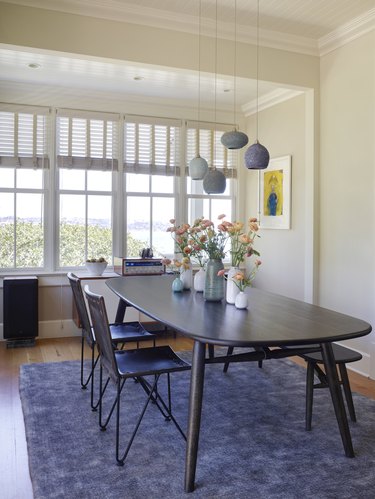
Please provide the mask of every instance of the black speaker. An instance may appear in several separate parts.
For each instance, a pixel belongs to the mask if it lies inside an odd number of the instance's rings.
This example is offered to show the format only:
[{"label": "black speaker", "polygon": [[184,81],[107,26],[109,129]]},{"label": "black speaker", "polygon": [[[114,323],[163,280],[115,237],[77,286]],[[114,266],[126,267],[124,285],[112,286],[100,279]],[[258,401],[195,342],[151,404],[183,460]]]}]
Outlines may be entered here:
[{"label": "black speaker", "polygon": [[3,284],[3,323],[4,339],[16,340],[20,339],[35,338],[38,334],[38,279],[35,275],[28,277],[4,277]]}]

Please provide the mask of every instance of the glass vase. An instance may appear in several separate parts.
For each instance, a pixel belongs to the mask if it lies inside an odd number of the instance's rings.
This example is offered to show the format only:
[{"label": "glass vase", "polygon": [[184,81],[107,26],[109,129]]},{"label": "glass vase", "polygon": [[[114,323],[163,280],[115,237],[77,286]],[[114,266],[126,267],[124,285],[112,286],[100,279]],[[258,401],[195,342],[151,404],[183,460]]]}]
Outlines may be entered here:
[{"label": "glass vase", "polygon": [[221,301],[224,297],[224,292],[225,288],[224,283],[224,277],[217,275],[218,271],[222,270],[224,266],[221,259],[210,259],[207,264],[206,269],[206,274],[204,292],[203,296],[206,301]]},{"label": "glass vase", "polygon": [[232,266],[228,271],[226,289],[226,300],[228,304],[235,304],[235,301],[236,297],[240,291],[238,287],[233,281],[232,279],[234,275],[235,275],[239,272],[239,268],[237,267]]},{"label": "glass vase", "polygon": [[202,267],[196,273],[194,277],[194,290],[197,292],[203,292],[205,287],[206,272],[204,268]]},{"label": "glass vase", "polygon": [[182,292],[184,288],[184,286],[182,280],[181,281],[180,277],[177,277],[173,280],[172,285],[172,291],[175,292]]},{"label": "glass vase", "polygon": [[189,267],[186,269],[182,267],[181,266],[180,273],[180,279],[182,280],[184,289],[191,289],[193,284],[193,278],[192,265],[193,264],[189,263]]}]

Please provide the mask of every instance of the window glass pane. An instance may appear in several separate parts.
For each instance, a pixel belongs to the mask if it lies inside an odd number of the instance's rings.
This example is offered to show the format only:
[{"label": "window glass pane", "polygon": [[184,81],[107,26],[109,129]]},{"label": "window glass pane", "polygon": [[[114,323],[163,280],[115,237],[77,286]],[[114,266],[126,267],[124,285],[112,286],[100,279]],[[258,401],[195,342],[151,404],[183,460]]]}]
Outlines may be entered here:
[{"label": "window glass pane", "polygon": [[59,265],[62,267],[83,265],[85,258],[85,195],[60,195],[60,260]]},{"label": "window glass pane", "polygon": [[59,177],[60,189],[65,190],[84,190],[85,186],[85,170],[77,170],[61,168],[59,170]]},{"label": "window glass pane", "polygon": [[87,258],[97,258],[104,257],[108,262],[112,262],[112,219],[111,215],[112,209],[110,196],[88,196],[88,226],[87,230],[88,234],[87,251]]},{"label": "window glass pane", "polygon": [[127,198],[127,233],[126,237],[127,251],[127,257],[138,257],[141,249],[146,247],[150,247],[150,199],[143,197],[134,197],[132,196]]},{"label": "window glass pane", "polygon": [[16,169],[16,187],[19,188],[41,189],[43,186],[43,170],[39,169],[38,170],[30,169]]},{"label": "window glass pane", "polygon": [[112,187],[112,172],[96,171],[87,171],[87,190],[104,191],[111,191]]},{"label": "window glass pane", "polygon": [[151,188],[153,193],[173,193],[174,191],[174,177],[170,176],[165,176],[155,175],[151,177],[151,184],[152,188]]},{"label": "window glass pane", "polygon": [[174,198],[153,198],[152,202],[153,211],[152,209],[153,218],[152,241],[152,248],[155,257],[162,256],[173,255],[174,251],[174,247],[173,240],[170,233],[166,231],[170,225],[169,220],[174,218]]},{"label": "window glass pane", "polygon": [[11,188],[15,187],[14,186],[14,169],[12,168],[1,168],[0,173],[0,187]]},{"label": "window glass pane", "polygon": [[210,218],[210,200],[206,198],[200,199],[189,199],[188,204],[188,223],[192,223],[198,218],[204,217],[205,218]]},{"label": "window glass pane", "polygon": [[231,204],[231,200],[212,199],[211,202],[211,219],[215,224],[215,226],[218,222],[218,216],[222,214],[226,214],[225,220],[230,221],[231,221],[232,217]]},{"label": "window glass pane", "polygon": [[150,189],[149,186],[149,175],[139,174],[128,174],[130,173],[126,174],[126,192],[143,192],[148,193]]},{"label": "window glass pane", "polygon": [[16,213],[17,217],[16,230],[16,267],[43,267],[44,238],[43,217],[43,198],[42,194],[16,194]]},{"label": "window glass pane", "polygon": [[5,268],[14,267],[14,194],[10,193],[0,193],[0,242],[1,240],[0,249],[0,267]]}]

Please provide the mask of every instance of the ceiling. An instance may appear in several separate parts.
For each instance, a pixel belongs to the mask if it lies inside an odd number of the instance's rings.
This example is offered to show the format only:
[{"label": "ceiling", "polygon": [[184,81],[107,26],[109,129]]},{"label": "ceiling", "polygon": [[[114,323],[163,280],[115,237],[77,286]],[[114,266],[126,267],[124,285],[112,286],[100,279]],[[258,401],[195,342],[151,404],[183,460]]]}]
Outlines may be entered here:
[{"label": "ceiling", "polygon": [[[140,96],[144,99],[167,99],[172,104],[197,105],[198,73],[153,66],[139,65],[125,61],[106,60],[65,54],[0,45],[0,88],[27,84],[44,85],[46,92],[64,91],[77,93],[94,92],[101,93],[106,92],[116,96]],[[197,33],[199,24],[199,6],[201,1],[201,34],[214,36],[216,28],[220,37],[234,39],[235,5],[236,7],[236,40],[255,42],[257,14],[257,0],[217,0],[179,0],[6,0],[11,3],[118,20]],[[352,38],[367,30],[375,26],[375,0],[260,0],[259,23],[260,44],[317,55],[345,42],[345,37]],[[218,106],[229,109],[233,102],[234,78],[216,75],[216,87]],[[242,78],[236,78],[236,103],[250,110],[255,97],[256,82]],[[201,73],[200,78],[202,105],[210,106],[213,97],[215,81],[214,75]],[[261,100],[272,102],[281,96],[287,97],[287,91],[269,83],[262,82],[259,88]],[[30,68],[29,64],[37,64],[37,68]]]}]

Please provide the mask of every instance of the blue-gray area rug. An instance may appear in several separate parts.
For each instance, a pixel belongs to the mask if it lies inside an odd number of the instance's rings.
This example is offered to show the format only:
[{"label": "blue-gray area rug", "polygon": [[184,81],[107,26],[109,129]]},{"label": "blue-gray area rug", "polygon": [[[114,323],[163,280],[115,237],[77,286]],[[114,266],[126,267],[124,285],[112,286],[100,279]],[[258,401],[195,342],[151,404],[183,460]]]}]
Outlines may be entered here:
[{"label": "blue-gray area rug", "polygon": [[[35,499],[63,498],[68,499],[138,499],[161,498],[165,499],[201,497],[209,499],[224,498],[264,499],[269,498],[360,499],[375,498],[375,401],[357,394],[353,396],[358,422],[350,424],[356,457],[352,459],[345,457],[328,390],[315,390],[314,401],[313,427],[311,432],[304,431],[305,369],[288,360],[265,361],[261,370],[255,363],[231,364],[227,374],[222,374],[222,365],[206,366],[204,401],[195,493],[184,494],[184,471],[185,443],[173,424],[163,419],[155,406],[150,404],[124,466],[117,467],[114,455],[114,421],[105,433],[98,430],[97,414],[91,411],[89,405],[89,390],[81,391],[79,381],[79,362],[21,365],[20,390],[26,428],[30,469]],[[174,410],[179,422],[186,428],[190,372],[172,374]],[[130,381],[122,405],[123,410],[131,409],[126,422],[145,395],[139,384]]]}]

